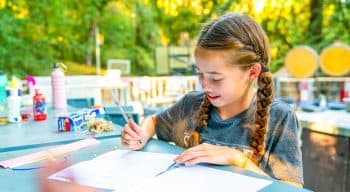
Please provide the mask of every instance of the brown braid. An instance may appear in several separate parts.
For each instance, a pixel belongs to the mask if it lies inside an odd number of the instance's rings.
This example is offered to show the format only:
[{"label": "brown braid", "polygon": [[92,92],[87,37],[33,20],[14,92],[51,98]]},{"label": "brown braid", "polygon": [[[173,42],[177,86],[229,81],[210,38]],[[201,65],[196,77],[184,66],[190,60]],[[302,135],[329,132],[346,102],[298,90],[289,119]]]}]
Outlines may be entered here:
[{"label": "brown braid", "polygon": [[[211,105],[207,97],[207,95],[203,95],[203,100],[200,107],[199,114],[198,128],[203,128],[208,125],[209,114],[211,106]],[[188,147],[192,147],[199,144],[201,140],[201,138],[198,132],[199,131],[194,130],[191,134],[191,135],[188,141]]]},{"label": "brown braid", "polygon": [[254,128],[251,145],[254,149],[254,154],[252,159],[254,163],[258,164],[260,157],[265,153],[265,143],[266,135],[268,128],[269,109],[271,104],[273,100],[273,85],[272,74],[268,72],[263,72],[265,73],[261,73],[258,79],[258,84],[257,97],[255,117],[255,122],[253,128]]}]

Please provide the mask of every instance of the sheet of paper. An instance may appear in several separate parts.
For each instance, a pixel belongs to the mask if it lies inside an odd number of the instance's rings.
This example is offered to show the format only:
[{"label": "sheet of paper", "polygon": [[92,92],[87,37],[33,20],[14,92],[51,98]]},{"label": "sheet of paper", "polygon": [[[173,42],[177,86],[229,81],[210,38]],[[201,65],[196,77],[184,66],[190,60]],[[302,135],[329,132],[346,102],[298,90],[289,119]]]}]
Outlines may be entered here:
[{"label": "sheet of paper", "polygon": [[175,155],[158,153],[142,152],[123,150],[115,150],[92,160],[78,163],[56,173],[48,178],[69,182],[70,178],[74,177],[75,182],[88,186],[100,188],[116,190],[117,191],[136,192],[179,191],[203,192],[210,191],[218,191],[223,192],[235,190],[248,192],[253,191],[257,191],[272,183],[272,181],[246,176],[230,172],[198,165],[189,167],[182,167],[174,169],[157,177],[155,175],[164,170],[173,162]]},{"label": "sheet of paper", "polygon": [[97,140],[92,138],[90,138],[68,144],[62,145],[44,150],[26,155],[15,158],[10,159],[3,161],[0,162],[0,167],[5,168],[13,168],[18,166],[35,162],[46,159],[53,159],[58,156],[63,154],[81,149],[87,147],[96,145],[100,143],[101,142]]}]

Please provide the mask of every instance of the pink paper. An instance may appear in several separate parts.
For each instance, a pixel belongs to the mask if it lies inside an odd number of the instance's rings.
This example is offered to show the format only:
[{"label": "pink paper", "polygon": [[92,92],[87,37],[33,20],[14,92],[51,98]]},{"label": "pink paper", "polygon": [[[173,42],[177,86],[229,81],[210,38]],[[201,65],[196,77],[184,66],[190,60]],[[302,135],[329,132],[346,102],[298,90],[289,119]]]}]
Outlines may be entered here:
[{"label": "pink paper", "polygon": [[22,165],[35,162],[46,159],[53,159],[53,160],[58,156],[67,153],[71,152],[84,148],[96,145],[100,143],[97,139],[90,138],[68,144],[59,146],[41,151],[33,153],[19,157],[3,161],[0,162],[0,167],[5,168],[13,168]]}]

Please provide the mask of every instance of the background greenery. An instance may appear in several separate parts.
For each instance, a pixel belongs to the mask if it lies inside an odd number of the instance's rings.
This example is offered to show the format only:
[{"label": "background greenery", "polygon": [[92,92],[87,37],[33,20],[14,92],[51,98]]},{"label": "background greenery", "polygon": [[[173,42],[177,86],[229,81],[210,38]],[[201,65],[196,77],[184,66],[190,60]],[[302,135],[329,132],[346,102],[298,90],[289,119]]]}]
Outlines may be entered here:
[{"label": "background greenery", "polygon": [[155,68],[155,48],[159,46],[180,45],[189,45],[194,42],[203,24],[220,15],[227,12],[237,12],[249,14],[262,25],[270,39],[272,56],[272,70],[276,72],[283,64],[283,60],[288,50],[297,45],[303,44],[313,46],[318,52],[338,40],[350,45],[350,0],[307,0],[303,1],[295,0],[82,0],[0,0],[0,69],[9,74],[14,74],[22,77],[26,74],[37,75],[48,75],[54,62],[60,60],[75,66],[78,73],[94,73],[89,66],[80,68],[76,65],[94,66],[95,45],[94,30],[98,27],[100,32],[104,37],[104,42],[101,46],[101,63],[104,68],[108,59],[115,58],[132,60],[132,75],[152,75]]}]

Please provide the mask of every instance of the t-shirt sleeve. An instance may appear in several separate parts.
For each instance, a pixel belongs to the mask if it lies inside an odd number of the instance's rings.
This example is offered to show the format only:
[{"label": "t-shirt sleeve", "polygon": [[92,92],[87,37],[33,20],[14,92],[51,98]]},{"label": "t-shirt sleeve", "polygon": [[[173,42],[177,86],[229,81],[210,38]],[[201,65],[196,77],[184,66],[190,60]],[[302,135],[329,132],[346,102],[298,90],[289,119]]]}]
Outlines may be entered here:
[{"label": "t-shirt sleeve", "polygon": [[185,110],[185,105],[187,98],[188,97],[184,96],[177,102],[174,105],[167,109],[156,115],[156,134],[158,138],[169,142],[173,142],[175,139],[176,132],[182,131],[179,129],[183,129],[184,126],[186,126]]},{"label": "t-shirt sleeve", "polygon": [[268,167],[270,175],[278,179],[283,180],[295,182],[303,184],[303,177],[302,156],[300,146],[299,134],[300,128],[295,112],[291,110],[286,113],[286,114],[282,120],[277,133],[276,137],[275,144],[270,153],[268,160]]},{"label": "t-shirt sleeve", "polygon": [[173,142],[177,145],[182,147],[186,147],[184,142],[184,138],[185,132],[188,133],[192,131],[196,128],[198,121],[198,117],[199,113],[198,112],[202,99],[203,93],[199,92],[192,92],[188,93],[172,106],[166,110],[156,115],[156,134],[158,138],[169,142]]}]

